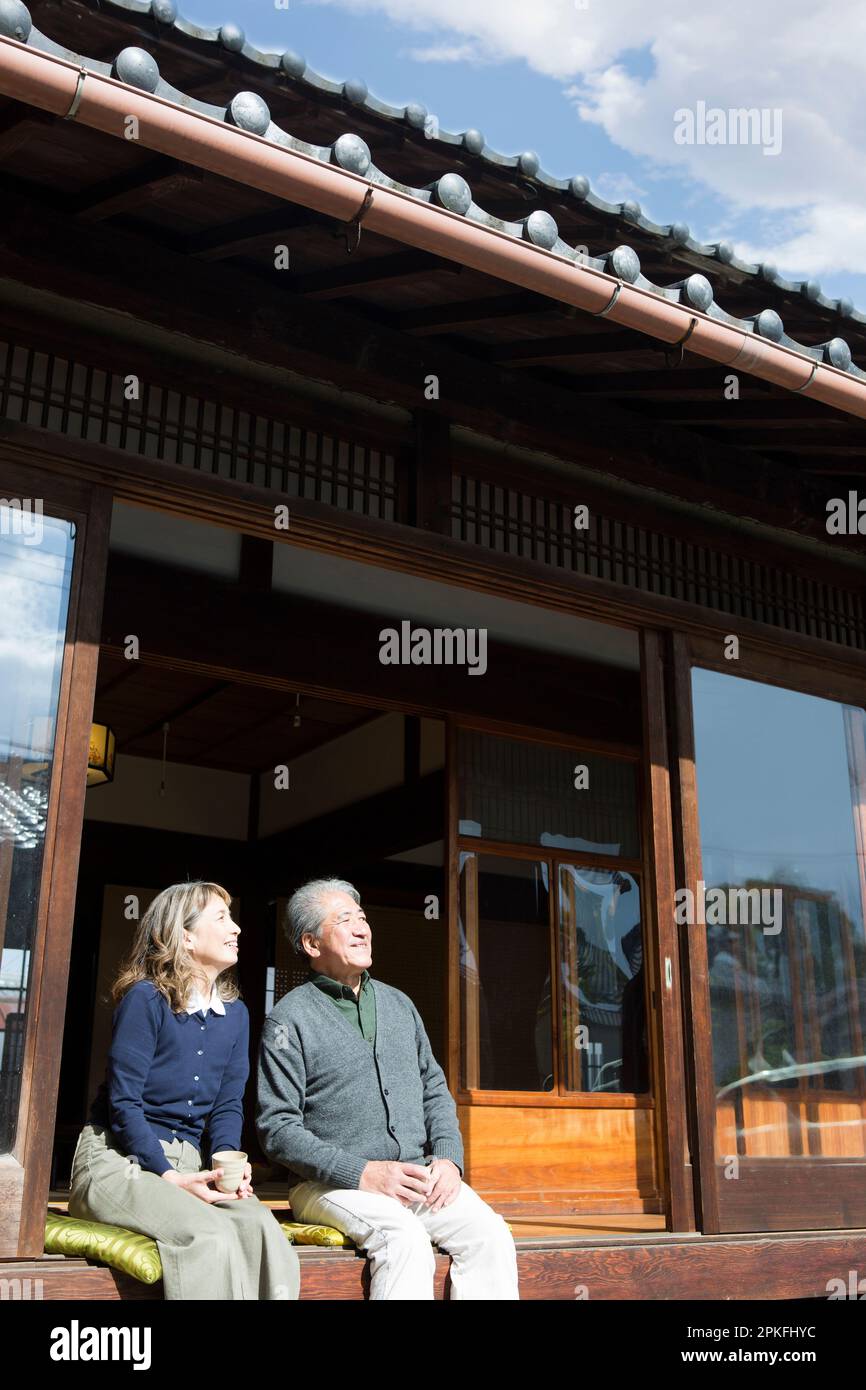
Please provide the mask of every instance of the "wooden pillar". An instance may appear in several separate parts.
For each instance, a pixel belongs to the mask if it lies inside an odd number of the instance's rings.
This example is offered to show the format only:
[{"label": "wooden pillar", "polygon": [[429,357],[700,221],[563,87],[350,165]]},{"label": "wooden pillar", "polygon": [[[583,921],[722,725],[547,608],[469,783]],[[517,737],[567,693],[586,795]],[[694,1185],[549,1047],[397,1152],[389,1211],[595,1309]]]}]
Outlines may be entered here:
[{"label": "wooden pillar", "polygon": [[423,529],[451,535],[451,496],[452,478],[449,422],[440,416],[416,409],[413,416],[415,431],[415,446],[414,467],[410,470],[409,509],[410,523]]},{"label": "wooden pillar", "polygon": [[684,992],[682,988],[679,944],[675,915],[676,872],[671,799],[672,794],[663,639],[660,633],[644,629],[641,633],[641,666],[644,724],[644,750],[648,807],[648,845],[651,863],[648,887],[656,933],[655,951],[648,954],[654,965],[651,975],[656,1006],[652,1014],[660,1046],[656,1069],[656,1087],[662,1119],[661,1150],[667,1175],[669,1228],[673,1231],[691,1231],[696,1228],[691,1162],[687,1126],[688,1071],[686,1067],[683,1022]]}]

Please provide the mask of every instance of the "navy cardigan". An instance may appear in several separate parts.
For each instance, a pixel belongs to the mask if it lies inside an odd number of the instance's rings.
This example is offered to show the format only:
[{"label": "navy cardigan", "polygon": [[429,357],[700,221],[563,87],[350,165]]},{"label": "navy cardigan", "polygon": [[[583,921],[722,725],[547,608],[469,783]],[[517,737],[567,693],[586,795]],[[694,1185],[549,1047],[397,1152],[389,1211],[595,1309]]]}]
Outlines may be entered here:
[{"label": "navy cardigan", "polygon": [[115,1008],[106,1075],[91,1108],[90,1122],[111,1129],[122,1152],[135,1158],[143,1169],[160,1175],[171,1167],[158,1140],[184,1139],[200,1149],[202,1133],[207,1123],[210,1153],[240,1149],[243,1114],[243,1096],[249,1073],[249,1015],[242,1000],[225,1002],[225,1016],[212,1010],[174,1014],[162,993],[149,981],[137,981]]}]

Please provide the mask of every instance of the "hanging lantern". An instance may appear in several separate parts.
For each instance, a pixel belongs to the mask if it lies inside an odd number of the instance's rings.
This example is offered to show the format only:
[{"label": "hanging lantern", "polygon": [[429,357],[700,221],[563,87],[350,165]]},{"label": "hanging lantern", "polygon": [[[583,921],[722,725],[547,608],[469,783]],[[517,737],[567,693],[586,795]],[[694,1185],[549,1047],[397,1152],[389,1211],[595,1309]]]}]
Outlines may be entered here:
[{"label": "hanging lantern", "polygon": [[91,727],[88,761],[87,787],[113,782],[115,757],[115,734],[109,726],[95,723]]}]

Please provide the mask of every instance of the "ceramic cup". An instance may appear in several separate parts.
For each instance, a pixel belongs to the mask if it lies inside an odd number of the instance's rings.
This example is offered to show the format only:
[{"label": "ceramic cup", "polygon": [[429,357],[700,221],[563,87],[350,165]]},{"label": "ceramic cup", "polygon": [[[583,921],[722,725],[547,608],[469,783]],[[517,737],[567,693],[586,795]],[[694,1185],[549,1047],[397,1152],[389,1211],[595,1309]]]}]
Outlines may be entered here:
[{"label": "ceramic cup", "polygon": [[216,1186],[219,1191],[227,1193],[235,1193],[242,1179],[248,1155],[244,1152],[238,1151],[223,1151],[212,1155],[212,1168],[223,1168],[223,1176],[216,1180]]}]

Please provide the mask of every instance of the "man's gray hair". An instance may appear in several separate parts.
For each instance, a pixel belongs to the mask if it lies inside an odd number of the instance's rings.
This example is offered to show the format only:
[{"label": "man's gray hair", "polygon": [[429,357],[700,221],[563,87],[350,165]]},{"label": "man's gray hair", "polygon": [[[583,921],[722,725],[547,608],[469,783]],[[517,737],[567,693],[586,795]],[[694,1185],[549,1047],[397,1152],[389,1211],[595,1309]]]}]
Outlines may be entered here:
[{"label": "man's gray hair", "polygon": [[336,878],[323,878],[310,881],[294,892],[287,905],[285,927],[287,936],[296,953],[304,958],[307,954],[302,944],[302,936],[307,932],[318,940],[321,936],[325,913],[322,908],[322,899],[327,893],[342,892],[347,894],[360,904],[360,894],[353,884]]}]

